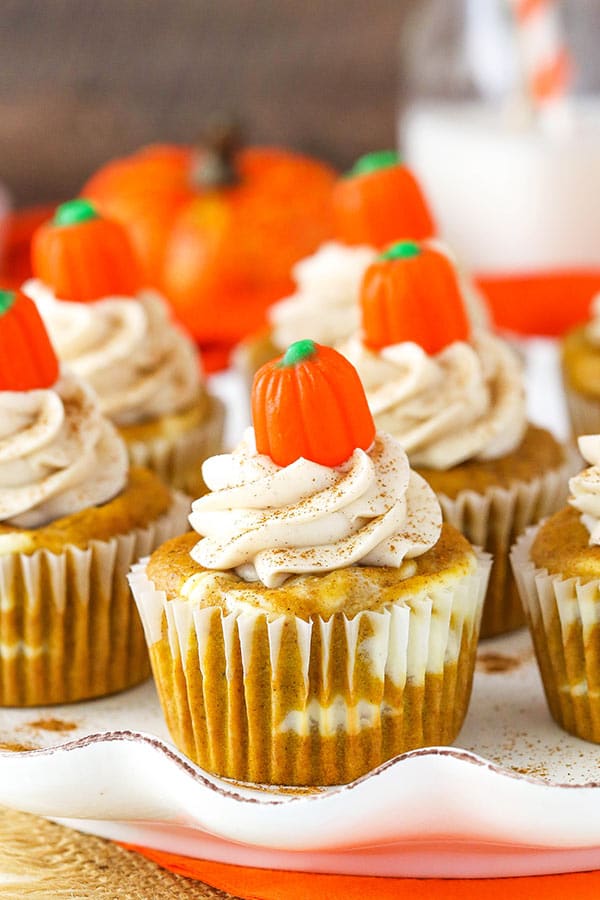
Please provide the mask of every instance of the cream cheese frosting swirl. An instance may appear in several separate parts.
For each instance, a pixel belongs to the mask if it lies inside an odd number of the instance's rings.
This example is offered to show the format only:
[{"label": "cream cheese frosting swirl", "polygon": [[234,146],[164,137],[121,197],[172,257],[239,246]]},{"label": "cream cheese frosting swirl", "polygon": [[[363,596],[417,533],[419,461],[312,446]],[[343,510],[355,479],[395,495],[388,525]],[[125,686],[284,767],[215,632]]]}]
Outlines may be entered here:
[{"label": "cream cheese frosting swirl", "polygon": [[98,394],[102,412],[119,425],[138,423],[190,408],[201,393],[199,364],[196,351],[190,339],[172,321],[166,304],[155,291],[141,291],[137,298],[111,297],[89,303],[79,303],[60,300],[40,280],[32,279],[22,289],[34,300],[45,323],[59,358],[75,373],[90,384]]},{"label": "cream cheese frosting swirl", "polygon": [[569,480],[570,496],[569,503],[581,512],[581,522],[587,529],[590,535],[590,545],[600,545],[600,435],[585,435],[578,438],[579,451],[590,466]]},{"label": "cream cheese frosting swirl", "polygon": [[91,506],[107,502],[122,490],[127,480],[128,463],[125,445],[112,424],[102,416],[94,392],[71,374],[63,374],[58,383],[51,389],[0,393],[0,522],[22,528],[34,528]]},{"label": "cream cheese frosting swirl", "polygon": [[433,547],[439,538],[442,518],[439,502],[427,482],[411,470],[404,450],[388,435],[379,433],[369,452],[357,449],[343,466],[330,468],[301,458],[283,468],[256,450],[253,428],[248,428],[240,445],[230,454],[213,457],[204,463],[203,476],[211,492],[194,502],[189,522],[202,537],[190,553],[195,561],[207,569],[233,570],[246,581],[260,581],[267,587],[278,587],[292,574],[322,573],[353,565],[400,567],[405,559],[415,558]]},{"label": "cream cheese frosting swirl", "polygon": [[273,342],[282,349],[304,335],[309,335],[318,343],[335,345],[349,337],[359,326],[358,298],[363,275],[368,267],[376,259],[376,251],[368,246],[351,247],[335,242],[327,242],[316,253],[302,260],[294,266],[292,273],[297,286],[295,293],[273,305],[268,312],[273,329]]},{"label": "cream cheese frosting swirl", "polygon": [[339,350],[356,366],[366,391],[367,398],[378,428],[391,434],[400,442],[408,454],[412,464],[437,469],[447,469],[468,460],[498,458],[515,450],[522,440],[527,426],[524,388],[520,363],[507,343],[481,330],[474,334],[472,343],[455,342],[435,356],[430,356],[417,344],[409,342],[389,346],[377,353],[370,350],[355,336]]}]

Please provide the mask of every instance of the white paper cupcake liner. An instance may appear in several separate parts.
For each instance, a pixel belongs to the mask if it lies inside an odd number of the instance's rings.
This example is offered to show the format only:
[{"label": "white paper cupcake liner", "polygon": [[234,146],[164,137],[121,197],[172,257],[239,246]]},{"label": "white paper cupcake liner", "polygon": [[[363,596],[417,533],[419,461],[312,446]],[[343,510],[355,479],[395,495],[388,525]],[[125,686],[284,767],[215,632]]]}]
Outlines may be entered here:
[{"label": "white paper cupcake liner", "polygon": [[464,489],[453,500],[442,494],[438,494],[445,521],[455,526],[474,545],[479,546],[493,555],[493,564],[482,618],[481,639],[522,627],[525,622],[521,605],[509,562],[510,549],[518,535],[528,527],[561,508],[566,503],[569,476],[578,469],[570,453],[566,462],[558,468],[550,470],[530,481],[516,481],[508,488],[492,488],[482,493]]},{"label": "white paper cupcake liner", "polygon": [[564,388],[569,416],[573,433],[575,437],[585,434],[595,434],[600,433],[600,401],[584,395],[576,391],[568,385],[567,381],[563,377]]},{"label": "white paper cupcake liner", "polygon": [[537,659],[550,711],[557,723],[567,731],[587,740],[600,743],[600,579],[586,581],[551,574],[545,569],[536,568],[530,557],[531,548],[539,526],[528,529],[519,539],[511,551],[511,561],[533,641]]},{"label": "white paper cupcake liner", "polygon": [[195,498],[201,495],[205,490],[201,474],[201,466],[205,459],[222,451],[222,441],[225,411],[222,402],[218,399],[211,396],[209,414],[201,424],[177,436],[161,436],[148,441],[129,441],[125,436],[130,461],[132,465],[145,467],[153,471],[167,484]]},{"label": "white paper cupcake liner", "polygon": [[132,569],[130,583],[143,623],[159,693],[171,735],[179,748],[202,766],[215,773],[245,781],[287,784],[327,784],[348,782],[395,755],[419,746],[451,743],[458,733],[468,706],[483,601],[491,566],[490,555],[481,553],[475,572],[455,581],[451,587],[435,588],[376,611],[364,611],[350,619],[340,612],[327,619],[280,616],[270,621],[264,612],[235,611],[225,615],[219,607],[200,608],[183,599],[168,600],[146,576],[146,559]]},{"label": "white paper cupcake liner", "polygon": [[143,633],[127,584],[127,575],[133,563],[168,539],[186,530],[190,499],[174,491],[172,504],[168,512],[146,527],[103,541],[92,541],[86,550],[68,544],[59,555],[42,549],[30,555],[14,554],[0,556],[0,706],[30,706],[69,702],[109,694],[134,685],[148,676],[149,666]]}]

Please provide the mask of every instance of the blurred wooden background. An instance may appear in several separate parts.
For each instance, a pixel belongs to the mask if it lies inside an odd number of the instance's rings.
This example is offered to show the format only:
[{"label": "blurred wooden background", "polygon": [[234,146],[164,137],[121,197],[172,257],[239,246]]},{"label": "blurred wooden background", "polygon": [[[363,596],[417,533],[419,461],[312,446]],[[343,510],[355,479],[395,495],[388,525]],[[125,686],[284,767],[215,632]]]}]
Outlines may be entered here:
[{"label": "blurred wooden background", "polygon": [[125,153],[147,142],[159,140],[193,141],[201,132],[204,119],[214,112],[239,114],[250,140],[284,143],[346,165],[365,149],[392,144],[399,77],[398,44],[408,0],[225,0],[0,0],[1,31],[0,122],[0,176],[12,189],[18,202],[38,202],[67,196],[76,191],[89,173],[111,155]]},{"label": "blurred wooden background", "polygon": [[[240,116],[250,141],[280,143],[321,156],[342,167],[367,150],[394,144],[397,108],[409,89],[410,62],[417,59],[424,78],[444,87],[462,63],[451,55],[452,37],[462,27],[463,0],[0,0],[0,179],[9,185],[18,204],[51,201],[73,195],[93,169],[113,155],[124,154],[152,140],[193,142],[201,133],[206,117],[218,112]],[[567,11],[596,9],[596,28],[580,28],[586,54],[598,58],[595,48],[600,27],[600,0],[570,0]]]}]

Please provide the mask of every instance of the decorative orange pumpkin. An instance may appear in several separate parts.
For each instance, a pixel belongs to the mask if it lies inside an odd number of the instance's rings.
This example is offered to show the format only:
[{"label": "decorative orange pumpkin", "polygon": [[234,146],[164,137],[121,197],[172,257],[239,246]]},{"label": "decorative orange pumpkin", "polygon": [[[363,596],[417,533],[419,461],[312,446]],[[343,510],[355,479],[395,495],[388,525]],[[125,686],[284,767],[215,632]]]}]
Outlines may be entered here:
[{"label": "decorative orange pumpkin", "polygon": [[32,300],[20,291],[0,290],[0,391],[27,391],[47,388],[56,383],[59,375],[59,363],[37,308]]},{"label": "decorative orange pumpkin", "polygon": [[313,159],[279,149],[261,148],[240,149],[230,133],[221,132],[204,150],[167,146],[151,147],[105,166],[84,186],[83,195],[93,200],[102,212],[120,221],[128,230],[141,259],[146,282],[165,292],[177,315],[201,344],[232,344],[263,325],[267,306],[294,289],[289,271],[295,262],[314,251],[333,232],[331,193],[336,176],[329,167]]},{"label": "decorative orange pumpkin", "polygon": [[57,296],[63,300],[84,302],[96,300],[110,295],[133,296],[141,286],[139,265],[126,230],[118,223],[101,217],[91,203],[84,199],[75,199],[59,206],[53,219],[43,224],[34,234],[32,242],[32,266],[34,275],[54,290]]},{"label": "decorative orange pumpkin", "polygon": [[470,326],[454,267],[448,258],[441,252],[412,241],[394,243],[368,268],[363,279],[360,298],[362,321],[363,341],[369,347],[377,350],[390,345],[411,340],[423,347],[428,354],[435,354],[454,341],[469,340]]},{"label": "decorative orange pumpkin", "polygon": [[301,457],[326,466],[337,466],[346,461],[357,448],[368,449],[375,438],[375,427],[358,374],[350,362],[332,348],[317,344],[310,340],[302,340],[292,344],[285,354],[264,365],[255,375],[252,393],[252,413],[257,449],[282,467],[288,465]]},{"label": "decorative orange pumpkin", "polygon": [[364,244],[381,248],[402,237],[422,240],[434,236],[436,229],[432,216],[416,178],[394,151],[377,151],[361,157],[347,175],[338,180],[334,189],[333,202],[336,237],[344,243],[352,245]]}]

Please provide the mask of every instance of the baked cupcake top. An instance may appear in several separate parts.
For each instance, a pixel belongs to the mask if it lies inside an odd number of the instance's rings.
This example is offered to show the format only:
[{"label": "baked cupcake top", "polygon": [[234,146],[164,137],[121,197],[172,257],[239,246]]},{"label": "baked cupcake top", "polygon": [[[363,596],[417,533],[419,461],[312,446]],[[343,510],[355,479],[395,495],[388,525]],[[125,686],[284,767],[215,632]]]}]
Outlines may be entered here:
[{"label": "baked cupcake top", "polygon": [[369,246],[350,246],[335,242],[328,242],[321,246],[315,254],[302,260],[294,266],[292,273],[297,286],[295,293],[273,305],[269,310],[268,315],[272,328],[273,343],[282,350],[295,340],[299,334],[311,334],[318,343],[335,345],[347,339],[359,327],[359,310],[358,301],[361,281],[366,270],[376,257],[377,251]]},{"label": "baked cupcake top", "polygon": [[119,426],[147,421],[191,407],[201,395],[202,389],[198,355],[191,340],[172,320],[165,302],[157,292],[141,289],[139,270],[128,236],[120,225],[100,217],[88,200],[75,200],[60,206],[53,220],[43,225],[35,234],[32,246],[33,278],[22,288],[35,302],[45,322],[60,359],[77,375],[88,382],[99,396],[101,410]]},{"label": "baked cupcake top", "polygon": [[294,343],[284,355],[262,367],[255,377],[252,405],[254,429],[248,429],[239,447],[232,453],[211,458],[204,463],[203,476],[211,492],[193,503],[190,524],[202,536],[190,554],[203,569],[234,572],[247,582],[259,581],[267,587],[277,587],[292,575],[323,573],[350,566],[384,566],[397,568],[435,546],[441,532],[440,504],[426,482],[410,468],[405,452],[391,436],[376,431],[356,370],[338,352],[308,340]]},{"label": "baked cupcake top", "polygon": [[391,434],[401,443],[414,465],[444,470],[471,459],[494,459],[510,453],[520,445],[526,430],[525,394],[520,363],[507,344],[495,336],[470,324],[455,267],[447,255],[434,245],[404,240],[385,250],[364,274],[360,297],[362,329],[340,349],[357,368],[378,428]]},{"label": "baked cupcake top", "polygon": [[19,292],[1,291],[0,296],[0,522],[19,528],[34,528],[91,506],[107,502],[122,490],[127,480],[128,464],[125,445],[111,423],[102,417],[96,395],[72,374],[60,373],[57,359],[35,306],[29,297]]},{"label": "baked cupcake top", "polygon": [[585,326],[585,335],[590,343],[600,350],[600,293],[593,298],[593,299],[590,305],[590,319]]}]

